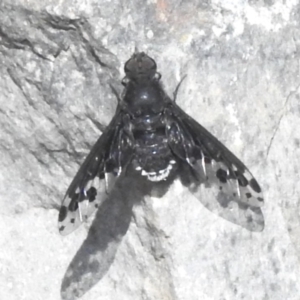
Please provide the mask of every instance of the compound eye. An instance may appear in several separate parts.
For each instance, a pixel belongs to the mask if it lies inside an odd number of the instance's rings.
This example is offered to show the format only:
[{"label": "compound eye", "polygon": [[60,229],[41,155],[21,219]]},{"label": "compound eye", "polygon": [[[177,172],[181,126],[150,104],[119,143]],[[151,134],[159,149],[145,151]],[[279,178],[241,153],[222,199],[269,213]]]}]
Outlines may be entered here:
[{"label": "compound eye", "polygon": [[130,59],[126,62],[124,70],[127,76],[131,79],[145,78],[146,77],[150,79],[155,75],[156,71],[156,65],[155,61],[143,52],[139,53],[137,53],[133,55],[131,59]]},{"label": "compound eye", "polygon": [[155,61],[144,53],[142,52],[140,56],[137,56],[137,57],[138,68],[141,70],[146,70],[144,71],[151,70],[156,70],[156,65]]}]

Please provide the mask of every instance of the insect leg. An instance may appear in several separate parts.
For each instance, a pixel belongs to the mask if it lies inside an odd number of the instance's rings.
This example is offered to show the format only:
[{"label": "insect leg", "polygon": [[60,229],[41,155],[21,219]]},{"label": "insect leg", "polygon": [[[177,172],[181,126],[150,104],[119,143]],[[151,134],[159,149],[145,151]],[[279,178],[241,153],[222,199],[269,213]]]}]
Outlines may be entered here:
[{"label": "insect leg", "polygon": [[173,94],[173,100],[176,104],[176,100],[179,89],[182,83],[185,79],[187,76],[188,75],[184,75],[180,81],[177,85]]}]

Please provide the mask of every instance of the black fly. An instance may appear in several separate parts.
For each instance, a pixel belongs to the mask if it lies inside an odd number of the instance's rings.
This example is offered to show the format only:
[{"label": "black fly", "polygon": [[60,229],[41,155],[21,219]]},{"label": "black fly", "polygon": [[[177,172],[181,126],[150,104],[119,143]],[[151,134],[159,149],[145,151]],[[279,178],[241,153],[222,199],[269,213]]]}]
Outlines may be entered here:
[{"label": "black fly", "polygon": [[[244,164],[210,133],[182,110],[176,103],[167,96],[160,83],[161,74],[157,72],[156,62],[142,51],[133,55],[126,63],[124,68],[126,75],[122,82],[125,87],[123,96],[119,102],[115,115],[109,125],[95,144],[67,190],[59,215],[59,231],[65,235],[73,231],[94,211],[99,207],[100,202],[106,195],[114,182],[120,175],[125,173],[128,166],[132,166],[135,170],[152,182],[156,182],[165,180],[178,169],[178,166],[184,164],[192,174],[196,184],[192,190],[196,191],[201,186],[211,185],[217,192],[216,198],[224,209],[228,205],[220,202],[220,195],[237,204],[239,210],[252,212],[246,218],[245,222],[254,223],[250,226],[245,225],[249,230],[259,231],[263,229],[263,218],[260,208],[263,203],[262,191],[258,183]],[[213,198],[206,201],[214,201]]]}]

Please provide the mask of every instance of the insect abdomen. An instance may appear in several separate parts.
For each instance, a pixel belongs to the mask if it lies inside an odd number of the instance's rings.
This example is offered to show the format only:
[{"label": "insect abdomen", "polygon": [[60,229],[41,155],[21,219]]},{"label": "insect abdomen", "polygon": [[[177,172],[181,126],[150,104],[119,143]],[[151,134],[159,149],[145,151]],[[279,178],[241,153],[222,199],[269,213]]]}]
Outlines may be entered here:
[{"label": "insect abdomen", "polygon": [[143,118],[136,119],[134,122],[134,127],[132,131],[135,142],[135,158],[136,170],[141,171],[141,175],[146,176],[152,181],[160,181],[166,179],[174,165],[175,161],[169,147],[166,132],[166,128],[164,123],[162,114],[150,116],[146,116]]}]

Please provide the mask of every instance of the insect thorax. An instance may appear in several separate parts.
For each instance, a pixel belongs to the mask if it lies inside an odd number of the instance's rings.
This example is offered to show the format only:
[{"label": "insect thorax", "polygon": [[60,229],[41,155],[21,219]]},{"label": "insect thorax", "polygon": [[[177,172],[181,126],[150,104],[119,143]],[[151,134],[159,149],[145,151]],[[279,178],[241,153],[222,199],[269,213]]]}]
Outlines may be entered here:
[{"label": "insect thorax", "polygon": [[126,88],[126,91],[124,96],[124,100],[123,100],[126,104],[127,109],[130,114],[136,117],[140,117],[149,115],[151,116],[159,113],[163,111],[165,105],[164,96],[164,92],[159,84],[156,80],[146,81],[145,80],[141,82],[129,82]]},{"label": "insect thorax", "polygon": [[146,176],[151,181],[160,181],[164,180],[168,177],[176,162],[168,144],[168,138],[166,134],[166,128],[164,112],[166,104],[164,93],[158,82],[154,81],[148,81],[141,84],[131,83],[128,84],[124,100],[126,102],[128,112],[131,117],[131,131],[134,142],[135,155],[134,162],[134,166],[137,171],[140,171],[142,176]]}]

